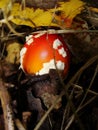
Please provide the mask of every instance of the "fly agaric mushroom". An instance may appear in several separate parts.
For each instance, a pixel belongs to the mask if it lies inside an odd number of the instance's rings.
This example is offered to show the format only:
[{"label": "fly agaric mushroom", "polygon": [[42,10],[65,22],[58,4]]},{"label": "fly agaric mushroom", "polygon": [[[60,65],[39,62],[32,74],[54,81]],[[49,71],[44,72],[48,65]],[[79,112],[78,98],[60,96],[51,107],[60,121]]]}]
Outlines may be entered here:
[{"label": "fly agaric mushroom", "polygon": [[22,68],[24,72],[28,73],[26,74],[37,75],[41,75],[49,73],[49,70],[52,69],[58,69],[61,73],[61,75],[65,76],[67,74],[69,67],[69,63],[70,59],[69,52],[68,48],[63,38],[60,34],[55,34],[39,33],[35,33],[37,34],[30,35],[26,37],[26,42],[20,53],[20,64],[21,62],[20,68]]}]

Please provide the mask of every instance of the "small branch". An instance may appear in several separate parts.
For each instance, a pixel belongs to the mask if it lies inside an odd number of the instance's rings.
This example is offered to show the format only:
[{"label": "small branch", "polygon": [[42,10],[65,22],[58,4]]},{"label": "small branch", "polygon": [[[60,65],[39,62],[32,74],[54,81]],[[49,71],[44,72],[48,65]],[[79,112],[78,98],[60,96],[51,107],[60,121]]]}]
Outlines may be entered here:
[{"label": "small branch", "polygon": [[[17,36],[23,36],[21,34],[14,30],[14,29],[9,22],[9,18],[7,17],[6,10],[3,10],[4,18],[4,20],[11,32],[12,32]],[[12,18],[11,16],[10,19]]]},{"label": "small branch", "polygon": [[13,115],[12,109],[10,103],[10,97],[3,82],[0,78],[0,97],[3,111],[4,117],[5,126],[5,130],[14,130],[14,126]]},{"label": "small branch", "polygon": [[[70,118],[69,117],[69,121],[64,130],[68,130],[75,118],[75,114],[72,114]],[[97,96],[95,96],[90,99],[90,100],[77,110],[76,111],[75,113],[77,113],[82,109],[92,102],[96,97]]]},{"label": "small branch", "polygon": [[98,33],[98,30],[76,30],[70,29],[66,29],[60,30],[62,29],[58,30],[52,29],[46,29],[48,30],[45,30],[41,31],[43,30],[40,31],[32,32],[32,34],[37,33],[43,33],[54,34],[58,34],[71,33]]},{"label": "small branch", "polygon": [[[90,83],[89,87],[88,87],[86,92],[81,102],[80,103],[79,108],[78,106],[78,110],[82,105],[85,100],[90,89],[96,76],[98,72],[98,64],[95,70],[95,72]],[[97,95],[98,95],[98,94],[97,93]]]},{"label": "small branch", "polygon": [[[77,88],[81,90],[83,90],[82,86],[80,86],[76,84],[72,84],[72,87]],[[98,96],[98,93],[89,89],[88,88],[88,93]]]},{"label": "small branch", "polygon": [[65,119],[67,119],[69,115],[70,108],[68,103],[67,102],[66,109],[64,111],[63,117],[61,125],[61,129],[59,130],[63,130],[64,122],[65,124]]},{"label": "small branch", "polygon": [[26,130],[22,124],[19,119],[15,119],[15,123],[18,129],[19,130]]},{"label": "small branch", "polygon": [[80,107],[78,108],[77,112],[78,112],[88,105],[89,104],[94,100],[96,99],[96,96],[94,96],[90,99],[84,104]]},{"label": "small branch", "polygon": [[[38,130],[49,114],[53,109],[55,105],[59,102],[59,98],[60,100],[62,96],[66,94],[65,93],[67,93],[67,96],[69,96],[67,90],[74,82],[80,73],[82,72],[95,62],[97,59],[98,61],[98,55],[96,55],[96,56],[92,58],[85,64],[84,65],[84,66],[79,69],[79,70],[72,78],[68,83],[66,86],[62,86],[65,87],[66,92],[65,91],[62,91],[61,93],[56,99],[52,106],[49,108],[45,114],[41,119],[34,129],[34,130]],[[71,124],[74,120],[74,115],[75,117],[76,111],[72,116],[70,123],[69,123],[65,129],[66,130],[68,129]],[[70,104],[70,102],[71,102],[69,98],[70,97],[67,97],[67,98]],[[63,82],[62,85],[64,85]],[[71,109],[73,109],[72,107]]]},{"label": "small branch", "polygon": [[54,103],[53,104],[47,111],[41,119],[34,129],[34,130],[38,130],[42,124],[48,116],[51,111],[52,111],[55,106],[59,101],[60,99],[61,101],[61,97],[57,97]]},{"label": "small branch", "polygon": [[68,130],[73,121],[74,121],[75,115],[73,114],[70,118],[70,119],[67,125],[64,130]]}]

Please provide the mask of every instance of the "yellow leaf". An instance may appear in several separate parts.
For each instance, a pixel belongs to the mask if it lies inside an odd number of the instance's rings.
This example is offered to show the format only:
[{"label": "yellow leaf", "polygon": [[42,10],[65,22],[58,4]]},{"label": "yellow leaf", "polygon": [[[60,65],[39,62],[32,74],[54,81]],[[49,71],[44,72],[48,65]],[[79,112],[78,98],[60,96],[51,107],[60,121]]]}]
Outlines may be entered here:
[{"label": "yellow leaf", "polygon": [[23,46],[16,41],[11,41],[6,48],[7,54],[6,58],[4,59],[8,62],[14,64],[19,64],[20,60],[20,51],[22,47]]},{"label": "yellow leaf", "polygon": [[[69,0],[71,1],[63,2],[59,2],[59,8],[58,8],[55,10],[60,12],[61,10],[61,13],[57,16],[59,17],[59,21],[62,21],[60,22],[64,21],[66,26],[68,27],[72,25],[71,24],[73,20],[77,15],[81,13],[81,12],[84,8],[85,3],[79,0]],[[56,20],[57,18],[56,14],[55,16],[54,16]]]},{"label": "yellow leaf", "polygon": [[42,10],[44,9],[39,9],[39,8],[35,10],[33,8],[29,8],[27,7],[23,10],[21,10],[21,8],[20,4],[16,3],[15,3],[12,9],[11,16],[13,16],[13,19],[10,20],[16,24],[21,25],[27,25],[32,27],[41,26],[49,26],[49,24],[50,24],[52,20],[52,16],[51,12],[47,11]]},{"label": "yellow leaf", "polygon": [[11,6],[9,5],[13,2],[10,0],[0,0],[0,7],[1,9],[5,9],[9,6]]},{"label": "yellow leaf", "polygon": [[82,8],[83,10],[84,3],[82,1],[78,0],[71,0],[67,2],[59,2],[60,5],[59,10],[62,10],[65,14],[66,17],[74,18],[77,14],[81,13]]},{"label": "yellow leaf", "polygon": [[67,2],[58,2],[57,5],[58,5],[57,8],[48,9],[46,10],[38,8],[36,9],[27,7],[26,6],[24,10],[21,10],[21,5],[18,3],[14,3],[11,13],[11,16],[13,16],[11,20],[13,22],[16,24],[21,25],[27,25],[32,27],[45,26],[55,26],[63,28],[68,27],[70,27],[72,22],[73,18],[77,16],[77,14],[80,14],[83,9],[85,3],[79,0],[71,0]]}]

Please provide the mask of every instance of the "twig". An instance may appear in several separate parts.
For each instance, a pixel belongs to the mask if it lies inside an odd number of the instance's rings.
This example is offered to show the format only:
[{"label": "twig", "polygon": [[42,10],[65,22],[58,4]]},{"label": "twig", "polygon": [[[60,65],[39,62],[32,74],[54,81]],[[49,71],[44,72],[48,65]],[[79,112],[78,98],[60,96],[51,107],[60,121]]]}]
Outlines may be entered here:
[{"label": "twig", "polygon": [[84,64],[76,73],[71,79],[67,85],[67,89],[73,84],[76,79],[77,79],[78,75],[80,75],[80,72],[82,75],[82,72],[95,62],[97,59],[98,61],[98,55],[97,55],[93,57]]},{"label": "twig", "polygon": [[[64,130],[68,130],[70,126],[74,120],[75,116],[75,114],[72,114],[67,125]],[[96,97],[95,95],[94,97],[93,97],[86,103],[75,112],[77,113],[82,109],[92,102]]]},{"label": "twig", "polygon": [[6,10],[3,10],[4,18],[5,22],[10,30],[12,32],[17,36],[22,36],[20,33],[16,32],[9,22],[6,12]]},{"label": "twig", "polygon": [[59,130],[63,130],[63,126],[65,121],[65,118],[68,118],[70,109],[69,104],[67,102],[66,109],[64,111],[63,117],[61,125],[61,129]]},{"label": "twig", "polygon": [[[67,90],[76,79],[80,73],[84,71],[86,69],[97,60],[98,60],[98,55],[95,56],[88,61],[83,67],[80,68],[79,71],[72,78],[65,87],[67,87],[65,88],[67,92]],[[57,104],[59,99],[61,99],[62,96],[65,95],[65,91],[61,92],[61,94],[56,98],[55,102],[53,104],[47,111],[44,115],[34,129],[34,130],[38,130],[42,124],[44,122],[48,115],[53,109],[56,104]],[[70,124],[72,123],[73,120],[71,122]],[[71,118],[74,119],[74,118]],[[66,89],[66,88],[68,88]],[[68,98],[69,99],[69,97]],[[68,95],[67,95],[68,96]]]},{"label": "twig", "polygon": [[[72,84],[72,87],[77,88],[81,90],[83,90],[83,87],[76,84]],[[88,92],[94,95],[98,96],[98,93],[92,90],[88,89]]]},{"label": "twig", "polygon": [[39,123],[38,123],[34,129],[34,130],[38,130],[42,124],[48,116],[51,111],[52,111],[55,106],[59,101],[61,98],[59,97],[57,97],[55,101],[51,107],[49,108],[41,119]]},{"label": "twig", "polygon": [[84,104],[80,107],[78,108],[77,112],[78,112],[88,105],[89,104],[94,100],[96,100],[94,99],[98,96],[94,96],[90,99]]},{"label": "twig", "polygon": [[22,124],[19,119],[15,119],[15,123],[18,129],[19,130],[26,130]]},{"label": "twig", "polygon": [[98,64],[95,70],[95,72],[89,86],[81,102],[80,103],[80,104],[78,108],[79,109],[82,105],[85,100],[86,97],[91,87],[96,76],[98,72]]},{"label": "twig", "polygon": [[[82,109],[96,98],[96,96],[98,96],[98,93],[94,93],[96,95],[92,98],[90,100],[88,100],[89,101],[84,104],[84,105],[81,104],[83,103],[86,96],[88,94],[86,93],[85,97],[83,99],[80,104],[79,107],[77,109],[74,114],[70,117],[70,120],[69,123],[67,125],[64,130],[68,130],[73,121],[74,121],[75,116]],[[84,69],[86,69],[86,67],[87,67],[92,64],[91,63],[92,63],[98,59],[98,56],[97,57],[96,56],[87,62],[81,69],[77,72],[74,77],[76,76],[77,77],[78,74],[81,73],[81,75]],[[97,66],[93,77],[91,83],[90,82],[89,89],[91,86],[97,73],[98,65]],[[87,92],[92,92],[91,90],[88,89],[88,91]],[[94,60],[95,58],[96,60]],[[73,79],[74,80],[74,78]],[[97,59],[96,58],[97,58]],[[72,79],[71,79],[72,80]],[[79,87],[80,88],[80,87]],[[82,105],[82,106],[81,105]]]},{"label": "twig", "polygon": [[33,32],[32,33],[32,34],[37,33],[43,33],[54,34],[58,34],[71,33],[98,33],[98,30],[78,30],[70,29],[66,29],[60,30],[62,29],[58,30],[52,29],[46,29],[48,30],[44,30]]},{"label": "twig", "polygon": [[14,126],[13,115],[12,109],[10,103],[10,97],[3,82],[1,78],[0,80],[0,97],[3,111],[4,115],[5,129],[6,130],[14,130]]},{"label": "twig", "polygon": [[73,121],[74,121],[75,115],[73,114],[70,118],[70,119],[67,125],[64,130],[68,130]]}]

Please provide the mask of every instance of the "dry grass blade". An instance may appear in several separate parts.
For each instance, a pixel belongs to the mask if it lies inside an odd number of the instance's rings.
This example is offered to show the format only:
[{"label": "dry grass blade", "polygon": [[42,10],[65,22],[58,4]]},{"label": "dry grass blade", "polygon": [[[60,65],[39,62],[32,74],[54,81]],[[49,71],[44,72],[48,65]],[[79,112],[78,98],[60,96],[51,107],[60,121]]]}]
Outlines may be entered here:
[{"label": "dry grass blade", "polygon": [[71,79],[68,84],[67,86],[67,90],[71,85],[71,84],[75,83],[74,82],[78,77],[79,74],[79,77],[81,73],[82,75],[82,72],[86,69],[96,61],[98,60],[98,55],[97,55],[93,57],[84,64],[76,73]]},{"label": "dry grass blade", "polygon": [[59,130],[63,130],[65,119],[69,120],[68,119],[70,111],[70,107],[68,103],[67,103],[66,107],[64,111],[63,117],[61,125],[61,129]]},{"label": "dry grass blade", "polygon": [[[80,109],[77,109],[75,113],[77,113],[82,109],[89,104],[94,100],[95,100],[96,96],[93,96],[91,99],[84,104],[82,105],[83,106],[78,108]],[[68,130],[71,125],[73,122],[75,118],[75,114],[73,114],[69,119],[68,123],[65,128],[64,130]]]},{"label": "dry grass blade", "polygon": [[70,118],[70,119],[67,125],[64,130],[68,130],[73,121],[74,121],[75,115],[72,115]]},{"label": "dry grass blade", "polygon": [[[95,72],[93,76],[89,86],[82,100],[83,101],[81,101],[79,106],[75,112],[70,118],[68,123],[64,130],[68,130],[73,121],[74,121],[75,117],[79,111],[89,104],[90,103],[96,98],[97,95],[98,97],[98,93],[95,93],[90,90],[90,88],[95,78],[98,71],[98,64],[95,70]],[[93,94],[94,94],[94,96],[84,104],[83,103],[86,97],[89,92]],[[85,70],[83,68],[87,67],[85,66],[84,66],[80,69],[81,71],[80,72],[82,75],[82,69]],[[86,65],[88,66],[90,64],[87,63]],[[97,58],[98,58],[98,57],[97,56]],[[91,59],[91,61],[92,61],[92,60]],[[80,87],[79,86],[79,88],[80,88]]]},{"label": "dry grass blade", "polygon": [[[81,90],[82,90],[83,93],[83,87],[76,84],[72,84],[72,87],[77,88]],[[88,93],[90,93],[96,96],[98,96],[98,93],[94,91],[88,89]]]},{"label": "dry grass blade", "polygon": [[93,83],[96,76],[98,72],[98,64],[95,70],[95,72],[93,76],[89,86],[82,100],[77,110],[77,112],[79,108],[80,110],[80,108],[85,100],[88,93]]},{"label": "dry grass blade", "polygon": [[98,30],[80,30],[66,29],[55,30],[53,29],[47,29],[49,30],[40,31],[32,32],[32,34],[37,33],[42,33],[55,34],[63,34],[66,33],[64,34],[69,33],[75,33],[73,34],[78,33],[98,33]]},{"label": "dry grass blade", "polygon": [[[95,56],[89,60],[86,64],[79,69],[79,70],[72,78],[68,83],[66,86],[63,87],[66,87],[65,90],[66,90],[67,87],[67,89],[73,84],[76,79],[77,79],[78,75],[80,75],[81,71],[82,72],[95,62],[97,59],[98,61],[98,55]],[[55,101],[53,105],[49,108],[45,114],[41,119],[34,129],[34,130],[38,130],[49,114],[53,109],[55,105],[56,105],[58,101],[63,95],[67,95],[68,97],[67,98],[69,103],[70,101],[69,100],[69,96],[67,92],[68,91],[64,91],[63,91]],[[74,120],[74,116],[76,115],[73,115],[70,122],[66,128],[65,130],[67,130],[71,124]],[[63,83],[61,84],[65,85]],[[73,105],[72,103],[71,105]]]},{"label": "dry grass blade", "polygon": [[94,100],[95,100],[97,96],[93,96],[92,98],[85,103],[80,107],[79,108],[77,111],[78,112],[88,105],[89,104]]},{"label": "dry grass blade", "polygon": [[18,129],[19,130],[26,130],[22,124],[19,119],[15,119],[15,123]]},{"label": "dry grass blade", "polygon": [[60,99],[61,101],[61,97],[57,97],[57,98],[54,103],[46,112],[39,122],[34,129],[34,130],[38,130],[42,124],[48,116],[51,111],[52,111],[55,106],[59,101]]}]

